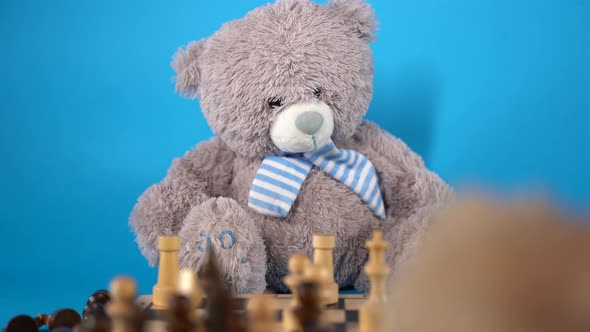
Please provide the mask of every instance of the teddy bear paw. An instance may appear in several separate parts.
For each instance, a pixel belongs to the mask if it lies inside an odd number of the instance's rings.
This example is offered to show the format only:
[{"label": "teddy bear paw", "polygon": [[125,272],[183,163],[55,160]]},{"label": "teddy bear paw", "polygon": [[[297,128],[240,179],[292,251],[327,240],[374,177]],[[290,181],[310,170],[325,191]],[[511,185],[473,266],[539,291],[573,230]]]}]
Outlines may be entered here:
[{"label": "teddy bear paw", "polygon": [[265,276],[266,272],[266,256],[264,244],[259,229],[251,218],[235,200],[219,197],[221,198],[211,198],[199,206],[193,207],[185,219],[183,226],[179,234],[181,238],[180,265],[184,268],[190,268],[196,271],[206,262],[208,250],[212,250],[218,260],[218,264],[228,286],[236,293],[260,293],[266,288]]}]

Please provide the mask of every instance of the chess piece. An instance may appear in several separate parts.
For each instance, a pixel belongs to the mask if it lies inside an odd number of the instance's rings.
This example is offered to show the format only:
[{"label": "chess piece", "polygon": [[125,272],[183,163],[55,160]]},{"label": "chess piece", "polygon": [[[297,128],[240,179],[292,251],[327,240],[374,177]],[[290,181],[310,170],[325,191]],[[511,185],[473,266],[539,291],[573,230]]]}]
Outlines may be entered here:
[{"label": "chess piece", "polygon": [[75,325],[74,327],[70,328],[71,327],[57,327],[50,330],[52,332],[72,332],[74,328],[75,327],[76,327],[79,325]]},{"label": "chess piece", "polygon": [[297,288],[298,305],[294,309],[294,313],[302,332],[316,332],[323,331],[320,317],[322,316],[322,309],[323,307],[320,301],[320,285],[317,279],[313,278],[304,278]]},{"label": "chess piece", "polygon": [[301,326],[299,325],[294,313],[295,308],[299,305],[297,293],[298,287],[302,281],[304,271],[311,263],[309,258],[303,254],[299,253],[290,257],[288,266],[289,274],[284,280],[285,285],[290,289],[292,296],[292,300],[288,307],[284,310],[282,323],[284,332],[297,332],[301,331]]},{"label": "chess piece", "polygon": [[71,309],[61,309],[56,311],[50,316],[48,321],[46,325],[52,330],[63,327],[68,328],[72,328],[81,322],[81,316],[75,310]]},{"label": "chess piece", "polygon": [[157,283],[153,288],[153,307],[156,309],[164,309],[168,307],[168,302],[172,295],[176,292],[179,272],[179,258],[180,238],[177,236],[162,236],[158,237],[159,261],[158,279]]},{"label": "chess piece", "polygon": [[231,291],[227,288],[223,279],[213,250],[210,250],[207,261],[204,266],[202,271],[203,277],[203,285],[207,298],[203,323],[207,332],[224,332],[228,331],[237,332],[245,332],[246,330],[240,319],[233,310],[233,300]]},{"label": "chess piece", "polygon": [[83,318],[83,319],[79,326],[79,332],[111,332],[111,321],[107,315],[105,311],[87,311]]},{"label": "chess piece", "polygon": [[107,304],[106,310],[112,321],[112,332],[138,332],[142,330],[143,318],[140,310],[134,302],[137,290],[135,281],[128,277],[117,277],[111,282],[110,289],[112,299],[110,303]]},{"label": "chess piece", "polygon": [[48,326],[51,316],[46,314],[38,314],[34,319],[38,327],[44,326]]},{"label": "chess piece", "polygon": [[332,304],[333,288],[330,286],[333,280],[328,269],[323,265],[313,264],[309,264],[306,268],[302,276],[307,279],[312,279],[318,283],[320,303],[324,306]]},{"label": "chess piece", "polygon": [[181,294],[177,294],[172,296],[169,302],[168,316],[167,321],[168,332],[192,332],[196,331],[196,325],[193,313],[194,308],[191,299],[185,295]]},{"label": "chess piece", "polygon": [[82,320],[85,320],[87,316],[91,314],[107,316],[105,306],[95,302],[86,305],[84,309],[83,308]]},{"label": "chess piece", "polygon": [[365,267],[365,271],[370,280],[370,292],[368,300],[362,306],[359,313],[359,318],[360,332],[367,332],[382,331],[384,327],[384,309],[387,303],[386,288],[385,286],[386,278],[389,272],[389,268],[385,263],[385,258],[384,254],[387,244],[383,239],[383,233],[380,231],[374,231],[372,239],[367,241],[366,245],[369,250],[369,261]]},{"label": "chess piece", "polygon": [[94,292],[88,299],[82,313],[82,320],[84,320],[90,313],[102,315],[106,317],[105,305],[111,301],[111,297],[108,290],[101,289]]},{"label": "chess piece", "polygon": [[325,284],[322,286],[324,295],[322,303],[326,305],[329,304],[334,304],[338,302],[338,291],[339,289],[338,284],[334,280],[334,273],[333,250],[335,246],[335,237],[328,235],[314,235],[313,238],[312,243],[314,250],[314,264],[320,265],[327,270],[327,274],[330,276],[330,280],[325,279]]},{"label": "chess piece", "polygon": [[87,303],[87,304],[94,303],[98,303],[104,305],[110,301],[111,299],[110,293],[109,291],[104,289],[101,289],[96,291],[88,298]]},{"label": "chess piece", "polygon": [[19,315],[12,318],[8,323],[4,331],[7,332],[38,332],[39,328],[36,322],[32,317],[25,315]]},{"label": "chess piece", "polygon": [[193,271],[188,269],[183,269],[180,273],[179,277],[178,286],[178,293],[184,295],[189,298],[192,303],[193,307],[199,306],[202,300],[202,291],[199,282],[197,274]]},{"label": "chess piece", "polygon": [[247,309],[249,317],[249,332],[273,332],[276,330],[274,313],[275,311],[273,300],[271,296],[258,294],[252,297],[248,303]]}]

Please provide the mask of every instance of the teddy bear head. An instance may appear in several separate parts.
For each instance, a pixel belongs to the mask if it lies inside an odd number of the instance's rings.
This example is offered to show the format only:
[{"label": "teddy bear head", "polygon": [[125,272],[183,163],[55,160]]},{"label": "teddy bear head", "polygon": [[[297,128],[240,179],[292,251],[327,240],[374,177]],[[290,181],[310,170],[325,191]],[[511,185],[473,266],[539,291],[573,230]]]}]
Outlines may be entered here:
[{"label": "teddy bear head", "polygon": [[176,90],[187,97],[199,98],[204,115],[213,131],[234,152],[247,157],[261,157],[273,153],[296,153],[313,151],[332,140],[337,144],[353,135],[368,109],[373,94],[373,59],[370,47],[377,24],[372,8],[364,0],[332,0],[323,6],[307,0],[279,0],[274,3],[254,9],[243,18],[226,23],[210,37],[189,43],[187,47],[179,49],[172,64],[176,72]]}]

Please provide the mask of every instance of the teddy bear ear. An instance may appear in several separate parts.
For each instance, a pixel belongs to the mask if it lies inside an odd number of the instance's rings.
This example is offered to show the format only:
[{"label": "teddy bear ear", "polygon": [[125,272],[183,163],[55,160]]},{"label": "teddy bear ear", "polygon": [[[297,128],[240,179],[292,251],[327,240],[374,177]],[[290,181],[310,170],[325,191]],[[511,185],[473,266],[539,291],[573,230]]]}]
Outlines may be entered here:
[{"label": "teddy bear ear", "polygon": [[174,57],[171,65],[177,74],[174,79],[176,83],[176,92],[177,92],[189,98],[198,98],[198,89],[201,77],[200,60],[202,54],[205,48],[206,39],[202,39],[198,41],[193,41],[186,46],[186,48],[179,48]]},{"label": "teddy bear ear", "polygon": [[370,4],[363,0],[330,0],[328,3],[328,9],[334,13],[353,29],[353,33],[357,34],[361,39],[370,42],[374,41],[376,37],[375,31],[376,31],[378,23],[373,9]]}]

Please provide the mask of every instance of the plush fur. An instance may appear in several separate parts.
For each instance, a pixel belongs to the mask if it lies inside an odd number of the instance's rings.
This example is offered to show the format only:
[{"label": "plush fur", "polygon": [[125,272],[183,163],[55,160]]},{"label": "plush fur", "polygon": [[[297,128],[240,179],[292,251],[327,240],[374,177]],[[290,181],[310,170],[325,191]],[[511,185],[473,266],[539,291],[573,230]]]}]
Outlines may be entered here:
[{"label": "plush fur", "polygon": [[[237,292],[261,291],[267,287],[280,291],[286,290],[282,280],[287,273],[288,257],[298,252],[312,255],[311,239],[313,234],[334,234],[337,238],[335,253],[335,278],[341,286],[353,286],[366,291],[368,283],[362,269],[367,259],[365,243],[374,229],[382,229],[391,245],[387,253],[387,260],[392,267],[410,257],[428,223],[432,211],[452,197],[451,190],[437,175],[427,170],[422,160],[401,141],[370,122],[363,120],[372,97],[373,65],[369,43],[375,38],[376,19],[370,6],[362,0],[337,0],[322,6],[306,0],[283,0],[254,10],[241,19],[224,24],[215,34],[179,50],[172,64],[176,72],[177,91],[187,96],[200,99],[201,108],[216,137],[200,144],[181,158],[175,160],[163,181],[150,187],[140,198],[130,217],[130,223],[137,235],[137,241],[142,252],[153,266],[158,262],[157,235],[178,234],[182,237],[181,265],[197,269],[202,261],[207,242],[219,254],[226,280]],[[372,161],[379,177],[387,216],[386,220],[378,220],[356,194],[345,186],[314,167],[305,181],[289,216],[283,219],[261,216],[247,207],[247,198],[254,176],[264,157],[279,150],[271,140],[270,129],[277,114],[290,105],[318,101],[327,104],[333,112],[334,124],[332,139],[338,147],[359,151]],[[219,238],[222,231],[231,231],[236,239],[229,250],[229,235]],[[282,107],[271,107],[268,101],[273,98],[282,100]]]}]

